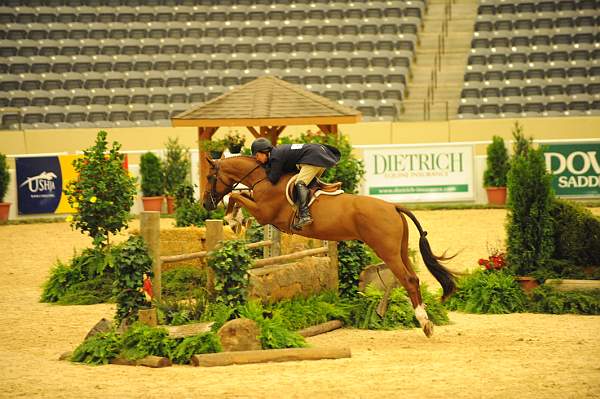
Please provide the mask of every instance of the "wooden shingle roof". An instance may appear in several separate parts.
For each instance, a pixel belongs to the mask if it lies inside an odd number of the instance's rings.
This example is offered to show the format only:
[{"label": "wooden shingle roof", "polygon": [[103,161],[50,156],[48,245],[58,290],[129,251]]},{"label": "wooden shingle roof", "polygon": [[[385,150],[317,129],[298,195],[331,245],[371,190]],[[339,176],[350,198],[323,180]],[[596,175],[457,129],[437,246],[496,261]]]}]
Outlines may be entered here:
[{"label": "wooden shingle roof", "polygon": [[272,76],[263,76],[232,90],[214,99],[174,116],[171,120],[174,127],[192,126],[205,127],[234,126],[275,126],[312,124],[323,125],[331,125],[347,123],[358,123],[361,119],[361,112],[313,93],[300,86],[292,84]]}]

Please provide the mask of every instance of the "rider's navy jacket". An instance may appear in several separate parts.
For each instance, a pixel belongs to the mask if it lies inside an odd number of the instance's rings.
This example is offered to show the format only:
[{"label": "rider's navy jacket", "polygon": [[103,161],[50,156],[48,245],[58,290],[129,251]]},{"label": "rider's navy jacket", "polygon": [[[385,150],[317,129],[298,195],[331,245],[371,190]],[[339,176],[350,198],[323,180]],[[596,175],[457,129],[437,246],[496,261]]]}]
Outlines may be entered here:
[{"label": "rider's navy jacket", "polygon": [[269,161],[266,165],[268,179],[275,185],[284,173],[298,172],[297,164],[305,164],[318,166],[327,168],[335,165],[340,159],[341,155],[339,150],[335,147],[325,144],[317,144],[312,143],[308,144],[283,144],[275,147],[271,150]]}]

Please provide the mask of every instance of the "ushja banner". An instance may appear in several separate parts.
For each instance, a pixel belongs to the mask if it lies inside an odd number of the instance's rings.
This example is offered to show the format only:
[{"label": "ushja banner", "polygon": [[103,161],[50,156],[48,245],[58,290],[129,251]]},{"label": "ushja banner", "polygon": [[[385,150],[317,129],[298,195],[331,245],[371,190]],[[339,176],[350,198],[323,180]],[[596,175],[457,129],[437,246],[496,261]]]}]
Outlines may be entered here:
[{"label": "ushja banner", "polygon": [[364,148],[363,155],[366,171],[363,193],[391,202],[424,202],[474,200],[473,167],[473,146],[457,145],[430,145],[428,146],[388,146]]}]

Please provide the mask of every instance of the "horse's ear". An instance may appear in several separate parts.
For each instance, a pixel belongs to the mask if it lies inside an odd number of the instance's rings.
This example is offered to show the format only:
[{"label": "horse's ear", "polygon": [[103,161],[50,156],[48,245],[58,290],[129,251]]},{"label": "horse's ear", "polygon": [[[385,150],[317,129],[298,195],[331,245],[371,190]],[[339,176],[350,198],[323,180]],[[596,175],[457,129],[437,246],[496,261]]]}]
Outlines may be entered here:
[{"label": "horse's ear", "polygon": [[214,162],[215,163],[213,159],[208,155],[206,157],[207,162],[209,163],[211,167],[214,166]]}]

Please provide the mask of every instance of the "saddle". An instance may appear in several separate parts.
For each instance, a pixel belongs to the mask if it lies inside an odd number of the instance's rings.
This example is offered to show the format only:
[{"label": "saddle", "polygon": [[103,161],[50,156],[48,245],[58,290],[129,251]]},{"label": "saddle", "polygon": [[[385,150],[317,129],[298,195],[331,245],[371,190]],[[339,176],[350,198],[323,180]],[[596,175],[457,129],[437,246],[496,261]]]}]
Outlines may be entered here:
[{"label": "saddle", "polygon": [[[308,206],[310,207],[317,198],[321,195],[328,195],[333,196],[338,195],[345,192],[341,189],[342,182],[328,183],[322,181],[317,178],[312,181],[309,187],[310,193],[310,200]],[[291,206],[296,206],[295,197],[295,182],[298,175],[294,175],[288,182],[286,188],[286,197]]]}]

